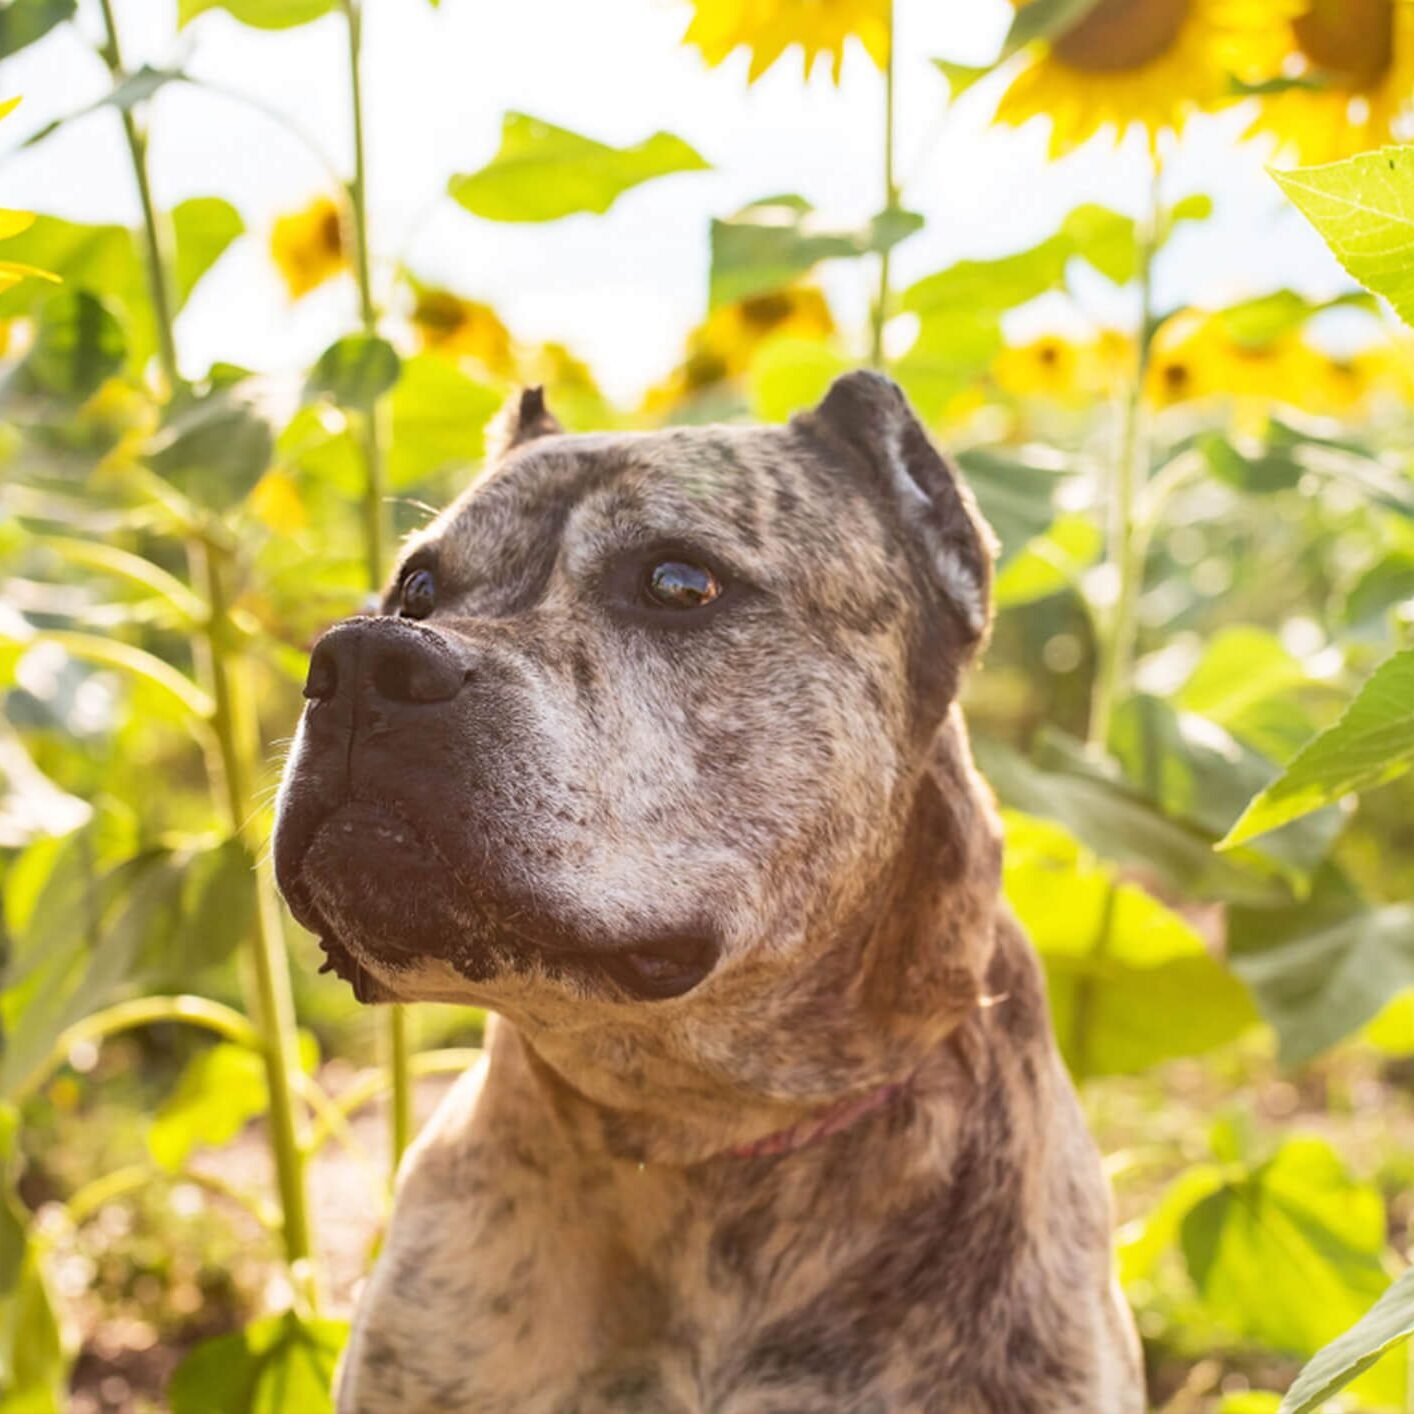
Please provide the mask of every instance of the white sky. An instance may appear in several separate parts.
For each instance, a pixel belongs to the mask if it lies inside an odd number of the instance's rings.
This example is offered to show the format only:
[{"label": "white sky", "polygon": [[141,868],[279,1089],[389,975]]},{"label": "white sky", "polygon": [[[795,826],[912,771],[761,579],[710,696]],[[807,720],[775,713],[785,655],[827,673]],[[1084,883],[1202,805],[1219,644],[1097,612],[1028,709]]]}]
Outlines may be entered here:
[{"label": "white sky", "polygon": [[[748,90],[744,54],[712,71],[679,42],[689,11],[674,0],[444,0],[439,11],[420,0],[364,0],[373,242],[386,270],[401,257],[421,276],[493,303],[521,339],[562,339],[589,361],[610,394],[630,399],[677,361],[684,334],[705,312],[708,221],[761,196],[799,191],[831,219],[857,223],[878,209],[881,81],[861,52],[850,54],[839,90],[823,70],[803,86],[794,55]],[[965,256],[1007,253],[1047,235],[1068,208],[1088,199],[1136,210],[1146,182],[1141,151],[1096,145],[1058,164],[1046,163],[1044,124],[1018,132],[987,127],[988,95],[977,91],[939,128],[943,89],[929,56],[984,63],[995,51],[1012,9],[1005,0],[899,0],[899,148],[908,204],[926,214],[929,225],[894,256],[901,285]],[[321,163],[281,128],[234,102],[180,85],[159,92],[151,112],[154,188],[164,206],[196,194],[221,194],[240,208],[254,237],[236,245],[198,291],[177,329],[184,367],[194,374],[218,357],[276,372],[300,368],[354,321],[353,284],[345,280],[290,306],[266,256],[269,222],[329,185]],[[1217,218],[1177,236],[1160,272],[1158,300],[1223,302],[1289,282],[1320,296],[1345,287],[1335,263],[1262,171],[1262,154],[1233,143],[1241,120],[1234,114],[1196,124],[1165,175],[1169,198],[1204,189],[1218,200]],[[447,175],[480,167],[496,149],[502,111],[515,107],[606,141],[627,144],[665,127],[692,142],[715,170],[666,178],[627,193],[606,217],[579,216],[539,226],[477,221],[443,195]],[[292,113],[342,164],[349,150],[344,31],[337,15],[285,33],[257,33],[214,11],[174,36],[174,0],[116,0],[129,67],[186,58],[188,70]],[[136,221],[136,203],[114,112],[104,109],[0,164],[0,206],[32,208],[77,219]],[[7,149],[43,123],[102,96],[108,80],[101,64],[72,31],[57,33],[0,68],[0,95],[26,95],[0,134]],[[862,323],[868,294],[862,269],[837,264],[824,277],[839,315]],[[1081,294],[1090,313],[1123,321],[1129,306],[1097,278]],[[1054,325],[1069,316],[1061,300],[1041,301],[1025,322]],[[96,3],[80,0],[82,33],[97,37]]]}]

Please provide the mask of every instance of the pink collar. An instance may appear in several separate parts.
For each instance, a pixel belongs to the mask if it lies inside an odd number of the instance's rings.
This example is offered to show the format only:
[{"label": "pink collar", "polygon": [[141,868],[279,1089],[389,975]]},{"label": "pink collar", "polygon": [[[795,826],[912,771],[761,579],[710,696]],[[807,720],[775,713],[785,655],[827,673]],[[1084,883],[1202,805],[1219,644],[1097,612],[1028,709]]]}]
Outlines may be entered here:
[{"label": "pink collar", "polygon": [[911,1086],[911,1079],[883,1085],[875,1090],[842,1102],[821,1114],[747,1144],[732,1147],[724,1151],[726,1155],[738,1158],[751,1158],[780,1155],[802,1149],[850,1127],[864,1117],[887,1104]]}]

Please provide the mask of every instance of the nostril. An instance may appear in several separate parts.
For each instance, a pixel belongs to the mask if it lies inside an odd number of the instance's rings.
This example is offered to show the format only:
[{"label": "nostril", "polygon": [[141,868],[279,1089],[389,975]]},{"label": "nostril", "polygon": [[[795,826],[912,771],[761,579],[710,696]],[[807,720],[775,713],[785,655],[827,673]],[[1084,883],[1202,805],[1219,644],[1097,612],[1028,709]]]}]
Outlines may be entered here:
[{"label": "nostril", "polygon": [[395,620],[388,620],[401,627],[384,630],[368,644],[364,679],[372,692],[385,701],[412,704],[429,704],[450,700],[459,693],[465,682],[463,663],[445,644],[423,632],[417,632]]},{"label": "nostril", "polygon": [[317,646],[311,659],[302,695],[308,700],[327,701],[337,693],[339,673],[335,656],[325,644]]}]

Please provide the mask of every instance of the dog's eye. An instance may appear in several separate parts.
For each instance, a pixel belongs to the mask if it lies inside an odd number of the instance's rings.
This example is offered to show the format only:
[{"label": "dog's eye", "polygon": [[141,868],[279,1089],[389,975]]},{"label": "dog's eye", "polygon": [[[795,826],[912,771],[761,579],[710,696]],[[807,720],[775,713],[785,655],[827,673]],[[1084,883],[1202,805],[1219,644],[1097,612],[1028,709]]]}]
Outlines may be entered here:
[{"label": "dog's eye", "polygon": [[424,568],[415,570],[406,576],[401,585],[399,611],[400,616],[415,619],[425,618],[433,611],[436,599],[436,581],[430,570]]},{"label": "dog's eye", "polygon": [[689,610],[702,607],[710,603],[720,595],[722,586],[712,571],[702,566],[682,561],[665,561],[652,566],[646,574],[643,587],[646,598],[654,605],[677,610]]}]

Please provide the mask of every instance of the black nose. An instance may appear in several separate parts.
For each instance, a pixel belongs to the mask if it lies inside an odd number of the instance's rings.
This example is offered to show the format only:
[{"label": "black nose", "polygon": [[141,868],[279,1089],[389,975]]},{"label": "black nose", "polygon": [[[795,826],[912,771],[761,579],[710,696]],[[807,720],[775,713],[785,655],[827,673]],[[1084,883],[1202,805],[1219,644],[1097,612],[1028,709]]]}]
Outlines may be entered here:
[{"label": "black nose", "polygon": [[456,697],[468,673],[455,652],[433,631],[394,617],[368,617],[347,620],[330,629],[314,647],[304,689],[305,698],[326,703],[342,695],[361,693],[400,703],[436,703]]}]

